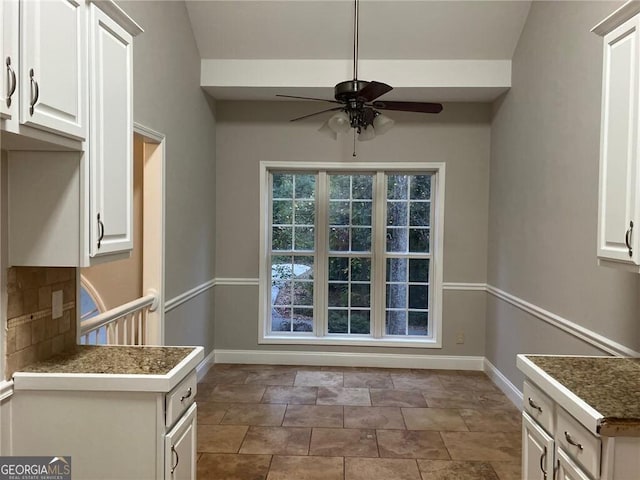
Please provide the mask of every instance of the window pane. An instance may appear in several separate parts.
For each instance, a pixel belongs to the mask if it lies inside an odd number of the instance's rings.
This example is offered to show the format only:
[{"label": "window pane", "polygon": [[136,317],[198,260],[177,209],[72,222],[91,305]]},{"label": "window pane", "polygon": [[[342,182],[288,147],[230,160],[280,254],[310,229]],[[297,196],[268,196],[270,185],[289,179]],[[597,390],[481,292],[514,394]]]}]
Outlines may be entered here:
[{"label": "window pane", "polygon": [[371,260],[368,258],[351,258],[351,281],[370,281],[371,277]]},{"label": "window pane", "polygon": [[315,205],[313,201],[295,201],[294,207],[295,209],[295,223],[299,225],[314,225],[315,221]]},{"label": "window pane", "polygon": [[430,203],[426,202],[410,202],[410,225],[415,226],[429,226],[430,218]]},{"label": "window pane", "polygon": [[431,175],[416,175],[412,176],[411,183],[411,192],[410,199],[422,199],[426,200],[430,199],[431,183]]},{"label": "window pane", "polygon": [[409,282],[429,282],[429,259],[410,259],[409,262]]},{"label": "window pane", "polygon": [[370,307],[370,284],[351,284],[351,306],[356,307]]},{"label": "window pane", "polygon": [[313,250],[315,241],[314,236],[315,235],[313,227],[295,227],[295,250]]},{"label": "window pane", "polygon": [[328,329],[329,333],[348,333],[348,326],[349,322],[348,317],[348,310],[329,310],[328,315]]},{"label": "window pane", "polygon": [[328,287],[328,305],[331,307],[348,307],[349,295],[349,291],[348,284],[342,284],[330,283]]},{"label": "window pane", "polygon": [[273,179],[273,187],[272,198],[289,198],[287,199],[293,198],[293,175],[289,174],[282,174],[274,173],[272,177]]},{"label": "window pane", "polygon": [[350,212],[349,205],[350,205],[348,201],[332,201],[329,205],[329,223],[332,225],[350,225]]},{"label": "window pane", "polygon": [[272,326],[271,330],[276,332],[289,331],[291,330],[291,319],[292,309],[289,307],[277,307],[272,309]]},{"label": "window pane", "polygon": [[370,334],[370,312],[367,310],[352,310],[351,315],[351,320],[350,325],[351,329],[350,333],[355,334]]},{"label": "window pane", "polygon": [[292,227],[273,227],[272,244],[272,250],[278,250],[283,251],[292,249]]},{"label": "window pane", "polygon": [[387,308],[406,309],[407,307],[407,288],[406,284],[387,284],[386,293],[386,304]]},{"label": "window pane", "polygon": [[387,226],[407,226],[407,202],[387,202]]},{"label": "window pane", "polygon": [[387,175],[387,199],[407,199],[408,195],[408,190],[409,176],[405,175]]},{"label": "window pane", "polygon": [[273,212],[272,223],[277,225],[278,224],[291,224],[293,216],[292,215],[292,202],[288,200],[273,200]]},{"label": "window pane", "polygon": [[357,252],[367,252],[371,250],[371,228],[352,228],[352,238],[351,251]]},{"label": "window pane", "polygon": [[291,269],[292,257],[285,255],[284,256],[274,255],[271,261],[272,268],[271,269],[272,284],[277,285],[285,283],[292,278],[292,267]]},{"label": "window pane", "polygon": [[330,193],[330,199],[350,199],[350,176],[346,175],[329,175]]},{"label": "window pane", "polygon": [[387,252],[399,252],[406,253],[408,249],[408,234],[407,229],[403,228],[387,228]]},{"label": "window pane", "polygon": [[406,282],[407,278],[407,268],[408,260],[404,258],[388,258],[386,266],[386,277],[387,281],[396,282]]},{"label": "window pane", "polygon": [[371,225],[372,217],[372,202],[352,202],[352,225],[360,225],[367,226]]},{"label": "window pane", "polygon": [[354,175],[352,178],[352,198],[357,199],[372,199],[372,191],[373,175]]},{"label": "window pane", "polygon": [[296,279],[301,280],[312,280],[314,277],[313,269],[314,265],[314,258],[311,256],[297,256],[293,257],[294,263],[293,268],[293,272]]},{"label": "window pane", "polygon": [[295,199],[313,199],[315,196],[315,175],[301,175],[297,174],[294,179],[295,183]]},{"label": "window pane", "polygon": [[419,335],[424,336],[428,335],[428,312],[415,312],[409,311],[408,322],[409,326],[408,335]]},{"label": "window pane", "polygon": [[294,296],[293,300],[293,304],[297,306],[313,306],[313,282],[293,282],[293,292]]},{"label": "window pane", "polygon": [[329,233],[329,249],[332,251],[349,251],[349,227],[331,227]]},{"label": "window pane", "polygon": [[272,286],[272,290],[271,294],[272,298],[272,304],[278,306],[286,306],[291,305],[292,295],[292,289],[291,282],[285,282],[287,283],[282,283],[276,286]]},{"label": "window pane", "polygon": [[430,248],[430,229],[409,229],[409,252],[417,252],[428,253]]},{"label": "window pane", "polygon": [[406,311],[386,311],[386,323],[385,327],[387,335],[406,335]]},{"label": "window pane", "polygon": [[413,285],[409,287],[409,308],[416,309],[428,309],[428,285],[419,285],[415,286]]},{"label": "window pane", "polygon": [[295,332],[309,332],[313,331],[313,308],[293,308],[293,326],[292,330]]},{"label": "window pane", "polygon": [[349,279],[349,259],[342,257],[329,257],[329,280],[348,281]]}]

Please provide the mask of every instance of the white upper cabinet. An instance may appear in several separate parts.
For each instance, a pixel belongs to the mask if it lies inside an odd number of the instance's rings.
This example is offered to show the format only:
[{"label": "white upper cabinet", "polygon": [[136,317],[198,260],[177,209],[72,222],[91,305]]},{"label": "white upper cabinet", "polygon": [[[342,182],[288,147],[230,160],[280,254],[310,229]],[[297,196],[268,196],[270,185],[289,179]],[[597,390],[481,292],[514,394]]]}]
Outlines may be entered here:
[{"label": "white upper cabinet", "polygon": [[36,1],[25,0],[20,3],[20,99],[21,103],[20,110],[21,123],[81,140],[86,139],[86,93],[87,83],[85,62],[86,56],[86,32],[84,15],[87,13],[83,2],[71,0],[58,0]]},{"label": "white upper cabinet", "polygon": [[0,2],[0,26],[2,26],[2,30],[0,34],[0,50],[2,66],[2,75],[0,81],[0,119],[10,119],[18,116],[18,79],[17,75],[18,63],[18,0],[4,0]]},{"label": "white upper cabinet", "polygon": [[90,44],[89,48],[90,70],[91,127],[89,144],[90,166],[90,214],[91,222],[89,243],[91,256],[131,250],[133,246],[132,234],[133,226],[133,156],[132,74],[132,36],[92,3],[90,7]]},{"label": "white upper cabinet", "polygon": [[592,30],[604,38],[601,129],[597,254],[599,264],[640,271],[640,172],[638,154],[638,115],[640,103],[639,52],[640,19],[637,15],[637,5],[631,9],[626,5]]}]

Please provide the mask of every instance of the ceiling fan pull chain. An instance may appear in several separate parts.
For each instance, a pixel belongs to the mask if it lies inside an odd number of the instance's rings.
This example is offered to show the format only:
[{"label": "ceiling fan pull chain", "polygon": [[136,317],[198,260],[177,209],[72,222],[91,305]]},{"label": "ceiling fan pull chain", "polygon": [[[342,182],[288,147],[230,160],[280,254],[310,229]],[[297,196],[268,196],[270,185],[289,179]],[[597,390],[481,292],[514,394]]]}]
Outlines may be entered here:
[{"label": "ceiling fan pull chain", "polygon": [[353,132],[353,151],[352,156],[355,157],[356,157],[356,139],[357,131],[354,127]]}]

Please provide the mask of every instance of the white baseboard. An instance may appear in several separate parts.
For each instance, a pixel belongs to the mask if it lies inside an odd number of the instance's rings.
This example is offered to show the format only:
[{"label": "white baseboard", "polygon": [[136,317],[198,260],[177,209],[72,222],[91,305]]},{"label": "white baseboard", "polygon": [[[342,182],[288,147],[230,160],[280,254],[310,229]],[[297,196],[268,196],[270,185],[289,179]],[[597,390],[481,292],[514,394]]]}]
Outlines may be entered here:
[{"label": "white baseboard", "polygon": [[290,351],[254,350],[215,350],[214,361],[216,363],[272,364],[318,366],[339,366],[393,368],[440,369],[453,369],[482,371],[484,367],[484,357],[478,356],[452,356],[401,354],[388,354],[366,353]]},{"label": "white baseboard", "polygon": [[518,409],[522,410],[523,397],[522,392],[514,385],[486,358],[484,360],[484,370],[487,375],[494,383],[514,404]]},{"label": "white baseboard", "polygon": [[203,379],[212,365],[214,360],[215,350],[212,350],[200,363],[196,368],[197,380],[199,383]]}]

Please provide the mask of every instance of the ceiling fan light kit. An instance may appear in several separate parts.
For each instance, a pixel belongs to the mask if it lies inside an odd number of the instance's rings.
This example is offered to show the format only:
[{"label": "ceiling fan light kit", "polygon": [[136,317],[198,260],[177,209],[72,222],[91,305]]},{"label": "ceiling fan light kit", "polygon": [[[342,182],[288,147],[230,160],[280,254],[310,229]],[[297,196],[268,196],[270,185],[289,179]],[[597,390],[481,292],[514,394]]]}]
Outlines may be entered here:
[{"label": "ceiling fan light kit", "polygon": [[389,110],[424,113],[439,113],[443,108],[441,104],[437,103],[390,101],[390,102],[375,100],[394,88],[382,82],[372,81],[364,81],[357,78],[358,69],[359,13],[359,0],[354,0],[354,6],[353,79],[338,83],[334,89],[334,100],[329,100],[314,98],[285,95],[276,95],[282,97],[306,100],[322,101],[341,105],[290,120],[297,121],[328,112],[337,112],[332,116],[320,127],[319,131],[337,140],[337,133],[346,133],[352,128],[360,141],[367,141],[387,132],[392,128],[395,122],[390,118],[382,114],[379,110]]}]

